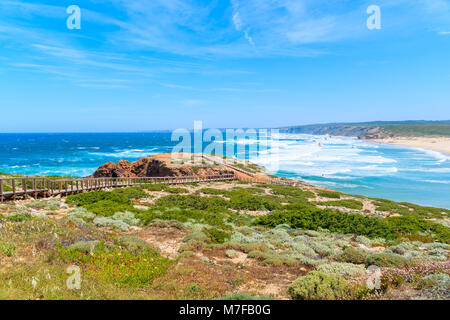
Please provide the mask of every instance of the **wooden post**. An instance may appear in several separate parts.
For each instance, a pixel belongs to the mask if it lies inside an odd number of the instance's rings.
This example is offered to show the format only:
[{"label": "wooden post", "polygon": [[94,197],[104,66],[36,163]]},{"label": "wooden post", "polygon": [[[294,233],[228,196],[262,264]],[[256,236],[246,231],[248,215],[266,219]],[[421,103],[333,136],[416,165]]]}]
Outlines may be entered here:
[{"label": "wooden post", "polygon": [[12,179],[12,183],[13,195],[13,201],[16,201],[16,188],[15,179]]},{"label": "wooden post", "polygon": [[22,181],[22,187],[24,194],[24,201],[27,197],[27,181],[25,177]]},{"label": "wooden post", "polygon": [[0,179],[0,202],[4,203],[2,202],[4,202],[3,189],[3,179]]},{"label": "wooden post", "polygon": [[34,199],[37,199],[37,190],[36,179],[33,179],[32,182],[32,188],[34,191]]}]

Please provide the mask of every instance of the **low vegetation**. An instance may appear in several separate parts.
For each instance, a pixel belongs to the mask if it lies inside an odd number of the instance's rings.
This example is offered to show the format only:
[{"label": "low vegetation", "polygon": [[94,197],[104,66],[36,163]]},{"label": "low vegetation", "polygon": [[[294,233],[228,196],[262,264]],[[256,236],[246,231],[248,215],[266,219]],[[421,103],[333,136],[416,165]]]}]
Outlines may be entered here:
[{"label": "low vegetation", "polygon": [[358,210],[362,210],[363,208],[363,203],[357,200],[349,199],[351,200],[347,200],[327,201],[315,203],[318,205],[327,206],[337,207],[340,207]]},{"label": "low vegetation", "polygon": [[[450,228],[443,223],[447,210],[348,195],[311,188],[243,183],[216,183],[212,184],[195,184],[173,187],[166,185],[148,185],[105,191],[97,191],[70,196],[65,199],[50,199],[0,205],[0,297],[12,299],[236,299],[387,299],[410,291],[398,288],[411,288],[420,293],[419,298],[445,298],[449,275]],[[68,266],[79,267],[83,278],[81,289],[72,291],[66,287]],[[367,268],[374,266],[382,268],[382,286],[375,290],[368,289],[364,283],[370,273]],[[372,213],[362,212],[362,199],[375,205]]]},{"label": "low vegetation", "polygon": [[345,298],[348,293],[348,285],[346,280],[341,276],[331,273],[327,273],[316,271],[311,271],[308,275],[298,278],[289,288],[289,292],[292,298],[296,300],[336,300]]}]

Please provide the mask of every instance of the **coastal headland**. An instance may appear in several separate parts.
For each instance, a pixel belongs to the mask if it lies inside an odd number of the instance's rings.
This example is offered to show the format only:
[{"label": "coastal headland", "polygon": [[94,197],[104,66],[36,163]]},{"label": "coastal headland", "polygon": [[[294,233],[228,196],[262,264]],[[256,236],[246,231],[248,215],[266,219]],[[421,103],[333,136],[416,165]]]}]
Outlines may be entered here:
[{"label": "coastal headland", "polygon": [[328,134],[337,136],[354,137],[376,143],[399,145],[416,148],[427,149],[450,154],[450,121],[413,121],[383,122],[356,123],[324,124],[286,127],[280,128],[281,131],[291,133],[302,133],[323,135]]}]

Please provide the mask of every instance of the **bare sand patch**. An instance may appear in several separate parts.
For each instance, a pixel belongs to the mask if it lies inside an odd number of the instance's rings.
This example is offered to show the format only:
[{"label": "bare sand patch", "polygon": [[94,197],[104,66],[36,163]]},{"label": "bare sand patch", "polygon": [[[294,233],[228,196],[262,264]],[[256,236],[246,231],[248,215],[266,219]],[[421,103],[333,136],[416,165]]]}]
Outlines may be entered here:
[{"label": "bare sand patch", "polygon": [[187,231],[183,230],[173,227],[164,228],[152,227],[148,227],[142,230],[136,235],[145,241],[150,245],[160,251],[162,255],[174,259],[178,256],[178,252],[180,248],[183,244],[183,240],[187,233]]},{"label": "bare sand patch", "polygon": [[427,149],[450,154],[450,137],[394,137],[396,138],[377,139],[371,141],[378,143],[390,144],[397,145],[401,145],[416,148]]}]

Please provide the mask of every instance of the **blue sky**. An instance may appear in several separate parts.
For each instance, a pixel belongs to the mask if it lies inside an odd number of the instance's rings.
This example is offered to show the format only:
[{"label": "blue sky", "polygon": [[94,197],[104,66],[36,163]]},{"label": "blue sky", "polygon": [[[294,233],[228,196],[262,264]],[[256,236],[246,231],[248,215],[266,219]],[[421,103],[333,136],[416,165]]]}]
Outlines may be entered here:
[{"label": "blue sky", "polygon": [[[203,120],[205,127],[264,127],[333,122],[420,119],[439,120],[450,119],[450,0],[379,0],[361,1],[339,0],[332,1],[318,0],[113,0],[27,1],[1,0],[0,8],[0,132],[131,131],[193,127],[193,120]],[[369,30],[366,25],[368,5],[377,5],[381,8],[382,30]],[[81,7],[81,30],[70,30],[66,27],[67,9],[71,4]]]}]

